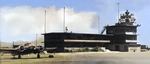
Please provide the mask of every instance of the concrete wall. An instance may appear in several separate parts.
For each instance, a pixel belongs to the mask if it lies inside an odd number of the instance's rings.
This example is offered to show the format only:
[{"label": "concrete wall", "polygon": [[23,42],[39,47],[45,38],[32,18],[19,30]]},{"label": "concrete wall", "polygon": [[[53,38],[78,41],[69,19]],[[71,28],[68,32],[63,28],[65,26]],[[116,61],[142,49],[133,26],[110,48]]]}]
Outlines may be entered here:
[{"label": "concrete wall", "polygon": [[111,44],[106,47],[106,48],[110,50],[111,51],[115,51],[115,45],[111,45]]},{"label": "concrete wall", "polygon": [[[127,51],[128,51],[128,44],[112,44],[111,46],[111,44],[107,46],[107,50],[108,49],[112,51],[124,51],[122,52]],[[118,45],[118,49],[116,48]]]},{"label": "concrete wall", "polygon": [[[112,44],[111,46],[111,44],[107,46],[107,50],[108,49],[111,51],[115,51],[128,52],[141,52],[141,46],[138,46],[134,45],[136,46],[131,46],[127,44]],[[116,47],[117,45],[118,49]]]},{"label": "concrete wall", "polygon": [[139,46],[137,47],[128,47],[128,52],[141,52],[141,47]]}]

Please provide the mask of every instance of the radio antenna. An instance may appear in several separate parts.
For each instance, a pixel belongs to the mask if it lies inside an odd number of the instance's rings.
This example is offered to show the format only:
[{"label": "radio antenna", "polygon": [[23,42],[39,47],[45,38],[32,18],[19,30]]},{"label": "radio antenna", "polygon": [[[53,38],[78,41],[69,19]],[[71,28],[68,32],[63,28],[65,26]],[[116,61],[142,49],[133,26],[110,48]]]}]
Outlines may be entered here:
[{"label": "radio antenna", "polygon": [[45,11],[45,34],[46,32],[46,9]]},{"label": "radio antenna", "polygon": [[117,3],[118,5],[118,23],[119,21],[119,4],[121,3]]},{"label": "radio antenna", "polygon": [[64,22],[63,27],[64,33],[65,31],[65,6],[64,8],[64,19],[63,24]]},{"label": "radio antenna", "polygon": [[100,17],[98,17],[98,32],[100,35],[100,20],[99,22]]}]

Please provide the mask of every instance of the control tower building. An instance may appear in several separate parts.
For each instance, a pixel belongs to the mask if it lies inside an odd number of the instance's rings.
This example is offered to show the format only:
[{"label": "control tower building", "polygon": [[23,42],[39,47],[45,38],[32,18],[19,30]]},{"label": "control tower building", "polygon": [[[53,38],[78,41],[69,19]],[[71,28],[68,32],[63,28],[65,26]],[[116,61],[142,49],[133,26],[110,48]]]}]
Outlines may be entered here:
[{"label": "control tower building", "polygon": [[128,10],[124,13],[126,14],[121,14],[119,21],[119,22],[114,25],[110,26],[105,26],[107,36],[108,34],[113,36],[111,40],[111,43],[106,47],[109,49],[113,51],[130,51],[128,52],[132,51],[135,52],[139,51],[139,53],[141,49],[141,45],[139,44],[137,44],[137,33],[136,35],[137,31],[137,27],[141,26],[137,24],[138,25],[134,25],[136,19],[133,17],[133,14],[130,14],[128,11]]},{"label": "control tower building", "polygon": [[[57,47],[57,52],[63,52],[65,49],[65,47],[97,47],[95,46],[105,47],[105,48],[110,50],[111,51],[115,51],[132,52],[140,52],[142,47],[140,46],[142,45],[138,44],[137,39],[137,27],[141,26],[137,24],[137,25],[134,24],[136,19],[133,16],[133,14],[130,14],[127,9],[127,11],[125,13],[120,16],[119,22],[114,25],[108,26],[109,25],[105,26],[104,25],[104,30],[102,30],[101,34],[93,34],[77,33],[72,33],[64,32],[58,33],[60,32],[49,33],[41,34],[44,35],[44,47]],[[106,34],[103,34],[103,33],[106,29]]]}]

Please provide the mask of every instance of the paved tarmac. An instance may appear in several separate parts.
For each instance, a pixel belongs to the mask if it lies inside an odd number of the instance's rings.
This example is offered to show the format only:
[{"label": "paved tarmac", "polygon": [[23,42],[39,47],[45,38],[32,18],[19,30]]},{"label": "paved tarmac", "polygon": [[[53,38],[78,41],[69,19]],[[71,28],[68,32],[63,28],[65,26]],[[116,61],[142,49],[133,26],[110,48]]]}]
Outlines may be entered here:
[{"label": "paved tarmac", "polygon": [[58,59],[60,60],[50,62],[50,64],[150,64],[150,52],[144,53],[146,52],[142,53],[144,52],[140,53],[135,53],[123,52],[119,53],[121,52],[113,52],[109,53],[101,52],[83,52],[79,53],[60,53],[56,54],[59,55],[54,58],[59,58],[59,57],[62,59]]}]

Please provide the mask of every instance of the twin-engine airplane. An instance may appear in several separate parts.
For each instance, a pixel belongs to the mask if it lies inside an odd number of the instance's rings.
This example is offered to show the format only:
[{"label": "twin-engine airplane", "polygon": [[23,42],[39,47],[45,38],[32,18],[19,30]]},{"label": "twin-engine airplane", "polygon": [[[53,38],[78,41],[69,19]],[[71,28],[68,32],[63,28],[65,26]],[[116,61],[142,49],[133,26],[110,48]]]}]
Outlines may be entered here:
[{"label": "twin-engine airplane", "polygon": [[56,47],[50,48],[45,48],[41,46],[34,46],[36,45],[29,43],[24,44],[23,46],[21,45],[13,49],[0,49],[0,52],[7,53],[11,53],[12,55],[12,57],[13,55],[15,59],[15,55],[18,55],[19,60],[21,57],[21,55],[29,54],[32,53],[37,54],[37,58],[40,58],[40,53],[46,51],[52,50],[56,49]]}]

